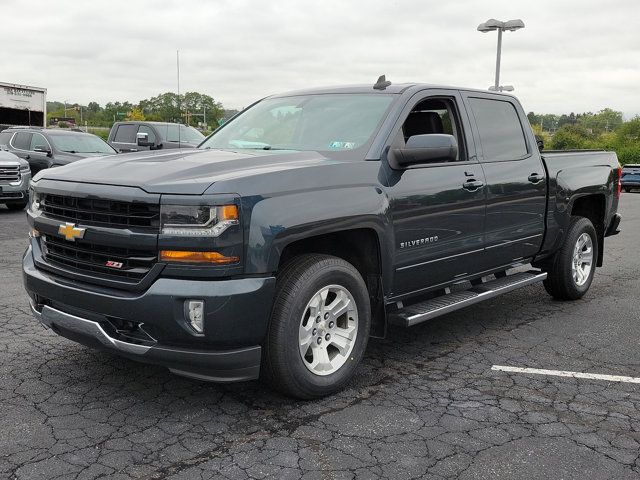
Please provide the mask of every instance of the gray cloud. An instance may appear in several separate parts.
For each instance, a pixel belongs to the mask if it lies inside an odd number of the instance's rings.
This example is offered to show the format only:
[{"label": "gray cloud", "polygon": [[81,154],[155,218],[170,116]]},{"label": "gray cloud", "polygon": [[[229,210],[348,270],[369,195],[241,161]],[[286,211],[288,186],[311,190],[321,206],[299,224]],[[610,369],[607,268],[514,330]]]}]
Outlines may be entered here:
[{"label": "gray cloud", "polygon": [[181,90],[208,93],[229,107],[242,107],[265,95],[304,87],[350,83],[371,83],[383,72],[395,83],[413,81],[485,88],[493,82],[496,33],[480,34],[475,27],[488,18],[523,18],[526,29],[504,35],[502,83],[513,85],[526,110],[546,112],[593,111],[609,106],[630,116],[640,113],[640,72],[635,61],[640,47],[640,8],[635,0],[590,1],[586,0],[482,1],[467,0],[440,2],[430,0],[362,1],[226,0],[208,1],[94,1],[6,0],[2,2],[3,26],[1,31],[3,62],[0,81],[46,86],[49,98],[82,102],[120,100],[136,101],[176,88],[175,50],[181,50]]}]

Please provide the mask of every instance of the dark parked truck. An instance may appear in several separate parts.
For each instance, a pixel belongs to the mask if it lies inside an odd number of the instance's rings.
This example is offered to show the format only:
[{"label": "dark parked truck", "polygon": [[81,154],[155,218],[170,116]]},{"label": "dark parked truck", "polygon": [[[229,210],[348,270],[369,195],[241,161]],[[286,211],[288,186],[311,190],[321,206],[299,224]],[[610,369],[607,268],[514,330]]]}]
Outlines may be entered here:
[{"label": "dark parked truck", "polygon": [[172,123],[143,121],[114,122],[108,137],[109,144],[120,152],[133,152],[147,150],[153,150],[179,148],[195,148],[205,139],[204,135],[194,128],[190,126]]},{"label": "dark parked truck", "polygon": [[357,86],[302,91],[269,97],[256,103],[208,137],[197,149],[138,153],[80,161],[66,167],[42,172],[33,181],[28,215],[32,235],[24,259],[24,280],[36,318],[56,333],[86,345],[110,350],[135,360],[166,366],[174,373],[203,380],[234,381],[263,377],[286,394],[309,399],[338,391],[353,376],[370,336],[383,337],[389,324],[409,326],[539,281],[557,299],[576,300],[588,291],[597,266],[603,265],[604,238],[619,231],[620,168],[614,152],[540,153],[522,107],[514,97],[497,93],[417,84],[393,85],[379,81],[375,86]]}]

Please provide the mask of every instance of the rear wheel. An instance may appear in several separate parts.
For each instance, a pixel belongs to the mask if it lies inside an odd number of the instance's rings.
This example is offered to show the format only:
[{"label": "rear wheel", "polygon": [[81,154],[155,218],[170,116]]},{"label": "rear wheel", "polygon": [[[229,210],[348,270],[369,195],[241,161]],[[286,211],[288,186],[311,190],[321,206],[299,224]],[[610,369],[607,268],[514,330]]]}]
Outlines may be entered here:
[{"label": "rear wheel", "polygon": [[596,259],[598,258],[598,243],[595,228],[589,219],[583,217],[573,216],[571,220],[563,245],[554,257],[551,268],[547,272],[548,276],[544,283],[545,288],[554,298],[564,300],[573,300],[581,298],[589,289],[595,272]]},{"label": "rear wheel", "polygon": [[370,325],[370,305],[366,285],[358,271],[349,263],[342,259],[327,255],[310,254],[296,257],[279,273],[275,302],[264,350],[263,367],[263,376],[278,389],[287,395],[303,399],[317,398],[337,392],[345,386],[351,378],[364,353],[368,340]]}]

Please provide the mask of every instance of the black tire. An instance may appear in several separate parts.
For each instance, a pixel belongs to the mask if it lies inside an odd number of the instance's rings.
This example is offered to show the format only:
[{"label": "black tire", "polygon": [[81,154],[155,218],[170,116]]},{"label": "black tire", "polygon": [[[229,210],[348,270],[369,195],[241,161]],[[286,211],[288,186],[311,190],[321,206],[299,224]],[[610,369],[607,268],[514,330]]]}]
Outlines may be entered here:
[{"label": "black tire", "polygon": [[[572,216],[562,247],[555,255],[550,268],[547,270],[548,276],[544,282],[544,286],[548,293],[558,300],[576,300],[582,297],[589,289],[593,279],[599,250],[597,235],[594,227],[590,220],[586,218],[577,216]],[[590,236],[593,247],[592,250],[592,260],[590,272],[585,282],[581,284],[577,283],[572,274],[572,266],[574,255],[574,251],[579,238],[584,233]]]},{"label": "black tire", "polygon": [[[371,322],[370,300],[365,282],[354,266],[342,259],[328,255],[314,254],[306,254],[294,258],[279,272],[276,288],[276,295],[270,323],[263,350],[262,374],[265,381],[286,395],[300,399],[313,399],[332,394],[342,389],[352,377],[364,354],[368,340]],[[344,364],[331,374],[318,375],[305,366],[299,347],[299,331],[303,316],[306,312],[307,304],[317,292],[330,285],[338,285],[346,289],[356,303],[357,319],[357,332],[353,343],[353,347]]]},{"label": "black tire", "polygon": [[7,203],[6,205],[9,210],[22,210],[27,206],[28,200],[27,201],[26,199],[19,202],[11,203]]},{"label": "black tire", "polygon": [[626,193],[630,193],[631,192],[631,188],[627,187],[624,188],[624,189]]}]

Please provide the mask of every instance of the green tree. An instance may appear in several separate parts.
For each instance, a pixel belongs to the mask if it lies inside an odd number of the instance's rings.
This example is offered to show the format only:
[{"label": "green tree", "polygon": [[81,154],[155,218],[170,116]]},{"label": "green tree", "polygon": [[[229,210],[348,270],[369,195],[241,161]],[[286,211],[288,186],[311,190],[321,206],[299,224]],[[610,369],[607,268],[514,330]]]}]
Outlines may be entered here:
[{"label": "green tree", "polygon": [[559,150],[576,149],[593,148],[592,142],[596,138],[586,129],[579,125],[565,124],[554,133],[550,143],[550,148]]},{"label": "green tree", "polygon": [[134,107],[128,112],[126,116],[126,120],[137,121],[141,121],[145,120],[145,117],[141,109]]}]

